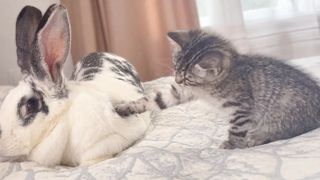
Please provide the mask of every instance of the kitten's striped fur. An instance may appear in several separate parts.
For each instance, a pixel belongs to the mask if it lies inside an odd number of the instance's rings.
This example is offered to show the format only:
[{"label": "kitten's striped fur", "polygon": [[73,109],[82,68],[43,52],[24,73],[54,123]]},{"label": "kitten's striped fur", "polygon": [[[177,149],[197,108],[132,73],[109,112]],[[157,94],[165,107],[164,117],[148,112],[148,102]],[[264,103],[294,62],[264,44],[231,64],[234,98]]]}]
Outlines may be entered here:
[{"label": "kitten's striped fur", "polygon": [[219,147],[224,149],[245,148],[263,144],[278,140],[290,138],[299,135],[317,128],[320,126],[320,89],[317,83],[306,74],[274,58],[265,56],[255,55],[239,54],[233,46],[226,40],[214,34],[199,30],[169,32],[169,37],[176,43],[178,48],[175,50],[173,59],[175,66],[175,81],[165,86],[155,90],[146,97],[134,102],[120,105],[116,107],[116,111],[121,115],[128,115],[151,110],[163,109],[195,99],[203,99],[213,104],[222,103],[222,107],[233,110],[233,117],[230,121],[229,138]]}]

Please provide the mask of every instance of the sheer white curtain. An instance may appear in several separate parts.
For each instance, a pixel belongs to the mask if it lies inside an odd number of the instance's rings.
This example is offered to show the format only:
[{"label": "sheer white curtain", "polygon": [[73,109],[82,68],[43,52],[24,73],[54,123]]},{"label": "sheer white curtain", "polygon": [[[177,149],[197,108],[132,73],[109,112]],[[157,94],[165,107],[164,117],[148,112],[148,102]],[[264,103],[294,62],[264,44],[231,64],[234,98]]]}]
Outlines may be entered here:
[{"label": "sheer white curtain", "polygon": [[320,56],[320,33],[319,28],[320,0],[197,0],[198,10],[200,19],[201,27],[205,29],[212,29],[222,34],[233,41],[237,48],[242,52],[247,52],[260,53],[275,56],[279,58],[288,60],[295,59]]}]

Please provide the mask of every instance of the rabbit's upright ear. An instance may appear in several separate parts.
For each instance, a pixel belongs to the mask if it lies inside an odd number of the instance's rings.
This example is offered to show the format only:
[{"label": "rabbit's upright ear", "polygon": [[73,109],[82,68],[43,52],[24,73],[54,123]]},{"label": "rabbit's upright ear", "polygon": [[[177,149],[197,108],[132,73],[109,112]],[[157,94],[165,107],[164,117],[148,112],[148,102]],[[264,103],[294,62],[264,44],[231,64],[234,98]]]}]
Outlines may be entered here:
[{"label": "rabbit's upright ear", "polygon": [[26,74],[24,73],[30,74],[31,58],[30,56],[31,52],[31,45],[34,40],[36,31],[37,29],[42,16],[42,14],[40,10],[34,7],[30,6],[25,6],[21,11],[18,16],[16,22],[16,43],[17,49],[18,65],[20,66],[22,73]]},{"label": "rabbit's upright ear", "polygon": [[55,87],[60,88],[63,86],[63,80],[62,69],[65,62],[69,53],[70,45],[70,33],[69,20],[66,8],[64,6],[55,4],[50,6],[44,15],[40,22],[37,30],[35,42],[34,43],[35,49],[33,61],[34,61],[32,66],[34,74],[38,80],[43,81],[48,81],[53,83]]}]

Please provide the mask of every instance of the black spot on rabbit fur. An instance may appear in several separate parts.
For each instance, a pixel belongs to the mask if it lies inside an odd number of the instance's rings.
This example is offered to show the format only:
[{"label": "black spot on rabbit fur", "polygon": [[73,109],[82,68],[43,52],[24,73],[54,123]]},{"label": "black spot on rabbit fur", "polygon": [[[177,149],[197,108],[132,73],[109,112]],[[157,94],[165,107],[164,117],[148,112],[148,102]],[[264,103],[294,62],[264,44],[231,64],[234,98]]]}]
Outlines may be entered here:
[{"label": "black spot on rabbit fur", "polygon": [[20,110],[21,110],[21,107],[25,104],[27,100],[26,101],[27,98],[26,97],[22,97],[19,102],[17,106],[17,114],[21,120],[22,118],[23,120],[23,116]]},{"label": "black spot on rabbit fur", "polygon": [[109,69],[111,70],[120,76],[131,78],[129,82],[140,89],[142,91],[143,91],[143,87],[142,86],[141,81],[136,71],[132,65],[126,61],[122,61],[115,59],[107,58],[105,59],[114,65],[115,66]]},{"label": "black spot on rabbit fur", "polygon": [[79,64],[77,65],[73,71],[71,76],[71,80],[84,81],[90,81],[94,79],[97,74],[101,73],[104,63],[108,62],[110,66],[110,70],[117,75],[116,79],[126,82],[127,82],[136,87],[137,87],[137,92],[139,93],[143,93],[144,91],[139,77],[135,69],[130,63],[126,61],[121,59],[117,59],[117,56],[115,55],[104,53],[91,53],[84,58],[80,60]]},{"label": "black spot on rabbit fur", "polygon": [[40,98],[41,103],[42,107],[41,108],[41,112],[45,113],[47,116],[49,112],[49,109],[44,100],[44,93],[41,91],[39,91],[34,88],[33,89],[34,94],[36,94],[36,96]]},{"label": "black spot on rabbit fur", "polygon": [[95,75],[101,72],[102,71],[103,63],[103,58],[102,60],[103,54],[99,53],[93,53],[80,60],[79,65],[76,66],[73,71],[70,79],[73,80],[86,81],[90,81],[94,79]]},{"label": "black spot on rabbit fur", "polygon": [[[26,126],[32,123],[34,119],[39,112],[41,112],[47,115],[49,114],[49,109],[47,105],[44,100],[44,93],[41,91],[37,90],[34,83],[32,81],[30,84],[32,88],[33,93],[31,97],[22,97],[19,102],[17,106],[17,114],[20,120],[22,120],[22,126]],[[39,101],[40,102],[39,105],[40,106],[39,110],[30,114],[26,116],[25,117],[22,113],[22,109],[30,99],[34,99]]]}]

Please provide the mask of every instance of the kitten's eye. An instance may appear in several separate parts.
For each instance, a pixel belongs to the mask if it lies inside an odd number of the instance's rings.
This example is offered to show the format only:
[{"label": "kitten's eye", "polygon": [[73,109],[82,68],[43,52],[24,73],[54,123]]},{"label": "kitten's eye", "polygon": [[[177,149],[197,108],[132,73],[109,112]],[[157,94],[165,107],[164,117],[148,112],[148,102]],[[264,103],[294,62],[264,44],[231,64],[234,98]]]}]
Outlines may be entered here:
[{"label": "kitten's eye", "polygon": [[24,106],[22,106],[21,112],[24,117],[36,112],[40,111],[41,107],[41,101],[38,99],[32,98],[28,100]]}]

